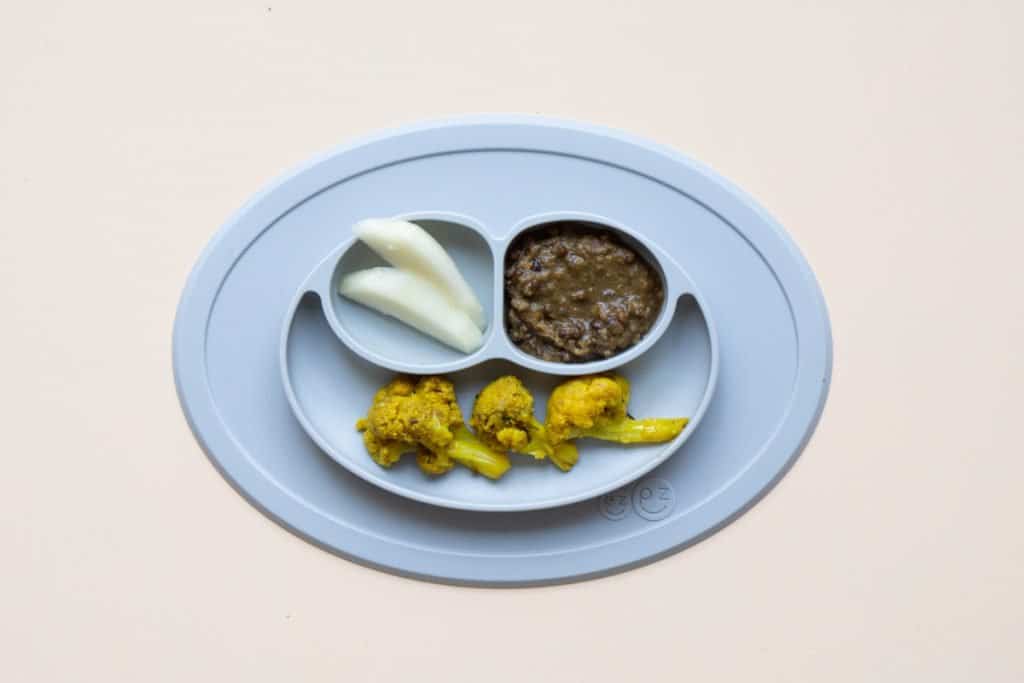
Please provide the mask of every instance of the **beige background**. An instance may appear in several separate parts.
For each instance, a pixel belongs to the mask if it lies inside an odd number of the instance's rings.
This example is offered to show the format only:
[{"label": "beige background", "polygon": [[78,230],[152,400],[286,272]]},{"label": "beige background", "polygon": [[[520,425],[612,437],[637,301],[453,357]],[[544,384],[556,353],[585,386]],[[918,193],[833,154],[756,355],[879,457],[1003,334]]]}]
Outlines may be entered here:
[{"label": "beige background", "polygon": [[[3,470],[0,476],[0,678],[8,681],[381,680],[520,681],[1024,681],[1022,386],[1024,382],[1021,181],[1024,170],[1024,5],[1017,2],[513,2],[489,9],[486,2],[99,2],[5,3],[0,29],[0,299],[3,311]],[[578,118],[629,130],[687,151],[745,187],[787,226],[817,271],[831,308],[836,356],[832,395],[816,437],[792,472],[757,508],[712,539],[655,565],[586,584],[514,591],[456,589],[400,579],[344,562],[285,533],[235,494],[203,457],[179,413],[170,370],[171,324],[178,294],[192,263],[217,226],[255,190],[287,167],[357,134],[421,118],[480,111],[522,111]]]}]

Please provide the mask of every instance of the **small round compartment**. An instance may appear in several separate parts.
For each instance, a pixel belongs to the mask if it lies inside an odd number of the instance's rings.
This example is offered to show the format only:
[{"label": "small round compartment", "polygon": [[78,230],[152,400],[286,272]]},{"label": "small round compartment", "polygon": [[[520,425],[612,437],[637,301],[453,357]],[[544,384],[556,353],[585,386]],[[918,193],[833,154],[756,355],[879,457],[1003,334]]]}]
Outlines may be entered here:
[{"label": "small round compartment", "polygon": [[[501,332],[507,344],[508,353],[515,362],[531,369],[558,375],[581,375],[607,371],[636,359],[652,346],[665,331],[670,323],[679,298],[685,295],[696,296],[687,276],[667,255],[648,243],[635,232],[615,222],[599,216],[574,212],[545,214],[527,219],[519,224],[508,241],[501,256],[502,270],[498,275],[496,285],[501,293],[498,305],[502,323]],[[662,300],[660,309],[646,332],[640,340],[606,358],[574,362],[545,360],[518,346],[512,339],[508,327],[508,294],[506,290],[505,273],[510,255],[522,239],[556,227],[570,230],[577,228],[581,231],[606,232],[632,250],[650,266],[662,287]]]},{"label": "small round compartment", "polygon": [[[488,240],[483,236],[481,228],[468,218],[451,214],[434,213],[397,216],[421,226],[444,247],[478,297],[489,321],[481,348],[471,354],[465,354],[413,329],[396,319],[377,312],[339,295],[338,285],[342,277],[355,271],[388,264],[361,241],[353,240],[342,246],[340,256],[337,252],[329,258],[337,261],[329,275],[329,296],[324,297],[325,312],[337,334],[355,351],[367,360],[397,371],[419,373],[444,372],[476,362],[487,347],[487,342],[494,332],[493,291],[494,257]],[[318,292],[323,296],[328,292]]]}]

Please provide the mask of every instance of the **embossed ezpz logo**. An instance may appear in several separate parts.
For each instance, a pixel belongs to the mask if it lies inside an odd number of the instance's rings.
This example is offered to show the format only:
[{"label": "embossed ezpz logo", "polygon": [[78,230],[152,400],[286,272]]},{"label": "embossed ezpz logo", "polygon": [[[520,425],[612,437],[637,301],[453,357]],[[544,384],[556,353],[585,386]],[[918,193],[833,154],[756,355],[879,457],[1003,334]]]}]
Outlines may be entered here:
[{"label": "embossed ezpz logo", "polygon": [[633,508],[637,514],[648,520],[654,521],[666,518],[673,511],[675,504],[675,498],[674,491],[668,481],[659,478],[651,477],[640,482],[633,488],[632,501]]},{"label": "embossed ezpz logo", "polygon": [[668,481],[657,477],[649,477],[637,483],[632,487],[623,487],[598,498],[599,511],[606,518],[612,521],[618,521],[627,517],[631,511],[645,520],[656,521],[667,518],[675,508],[676,500],[673,488]]},{"label": "embossed ezpz logo", "polygon": [[614,521],[618,521],[626,517],[630,509],[630,495],[627,487],[623,487],[600,497],[598,501],[601,514],[608,519]]}]

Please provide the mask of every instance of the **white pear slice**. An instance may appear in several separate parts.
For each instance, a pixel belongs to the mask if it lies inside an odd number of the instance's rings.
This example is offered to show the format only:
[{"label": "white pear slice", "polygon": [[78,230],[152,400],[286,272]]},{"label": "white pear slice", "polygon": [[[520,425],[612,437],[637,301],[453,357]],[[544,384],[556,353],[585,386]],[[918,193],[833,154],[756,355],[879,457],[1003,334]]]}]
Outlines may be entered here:
[{"label": "white pear slice", "polygon": [[394,318],[464,353],[471,353],[480,347],[482,342],[481,331],[465,311],[454,307],[449,300],[435,285],[416,274],[391,267],[375,267],[346,275],[339,284],[339,294]]},{"label": "white pear slice", "polygon": [[418,275],[431,282],[457,307],[465,311],[480,330],[486,327],[486,321],[481,304],[449,255],[433,237],[421,227],[411,222],[393,219],[366,219],[357,223],[353,229],[357,237],[381,257],[395,267]]}]

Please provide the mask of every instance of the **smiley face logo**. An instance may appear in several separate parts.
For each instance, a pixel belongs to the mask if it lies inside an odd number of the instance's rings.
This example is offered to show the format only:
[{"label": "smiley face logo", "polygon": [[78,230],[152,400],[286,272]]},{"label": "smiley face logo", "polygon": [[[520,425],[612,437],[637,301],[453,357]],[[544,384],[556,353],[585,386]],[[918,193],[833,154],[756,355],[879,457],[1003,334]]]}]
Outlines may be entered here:
[{"label": "smiley face logo", "polygon": [[598,499],[600,513],[607,519],[614,521],[619,521],[626,517],[629,511],[630,505],[630,496],[627,490],[621,488],[604,495]]},{"label": "smiley face logo", "polygon": [[643,518],[653,522],[667,518],[674,509],[676,502],[674,491],[669,482],[660,478],[652,477],[639,482],[633,489],[631,500],[634,511]]}]

